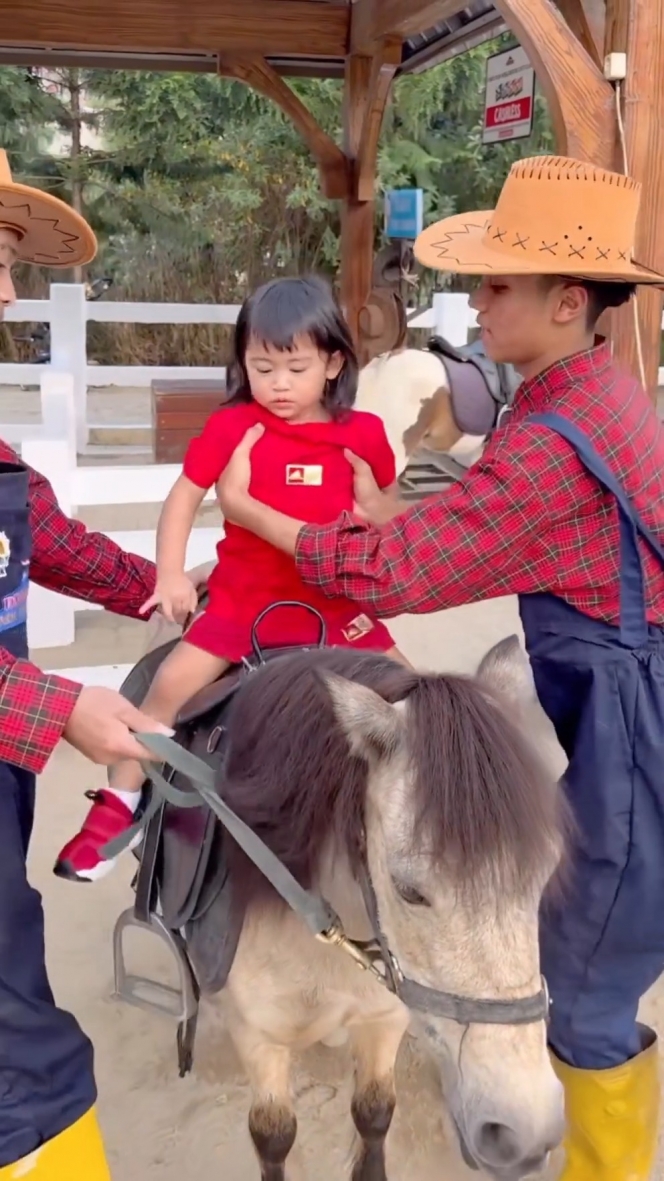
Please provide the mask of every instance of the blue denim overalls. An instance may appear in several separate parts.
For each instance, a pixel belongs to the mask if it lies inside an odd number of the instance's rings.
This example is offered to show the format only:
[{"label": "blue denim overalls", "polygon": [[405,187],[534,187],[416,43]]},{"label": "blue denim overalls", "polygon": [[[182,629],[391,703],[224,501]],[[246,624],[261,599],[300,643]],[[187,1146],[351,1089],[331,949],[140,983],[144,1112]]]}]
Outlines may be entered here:
[{"label": "blue denim overalls", "polygon": [[[94,1105],[96,1097],[90,1044],[72,1016],[56,1008],[46,973],[44,950],[43,913],[40,895],[27,884],[26,859],[33,821],[35,797],[35,776],[8,763],[0,763],[0,1167],[11,1164],[71,1126]],[[26,613],[31,543],[29,522],[27,469],[0,463],[0,645],[21,659],[28,654]]]},{"label": "blue denim overalls", "polygon": [[620,627],[611,626],[584,615],[550,593],[521,596],[520,611],[539,699],[570,762],[563,781],[579,829],[575,841],[569,897],[543,907],[541,926],[542,969],[548,980],[552,998],[550,1041],[559,1058],[571,1066],[590,1071],[621,1065],[644,1049],[636,1019],[639,1000],[664,970],[664,629],[647,625],[642,567],[637,542],[639,534],[664,564],[664,549],[638,515],[621,486],[578,426],[557,414],[537,414],[527,419],[556,431],[572,445],[582,463],[617,503],[620,526]]}]

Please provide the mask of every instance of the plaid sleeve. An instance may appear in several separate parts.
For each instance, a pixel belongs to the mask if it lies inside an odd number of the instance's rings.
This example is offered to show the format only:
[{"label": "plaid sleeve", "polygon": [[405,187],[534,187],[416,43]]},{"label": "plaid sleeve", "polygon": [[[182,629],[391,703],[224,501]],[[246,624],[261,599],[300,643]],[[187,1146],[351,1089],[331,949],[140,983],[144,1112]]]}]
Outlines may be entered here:
[{"label": "plaid sleeve", "polygon": [[32,534],[31,580],[49,589],[98,604],[120,615],[139,617],[139,608],[153,593],[156,580],[156,570],[153,563],[139,556],[125,552],[103,533],[88,531],[83,523],[67,517],[61,510],[48,480],[33,469],[29,469],[30,519]]},{"label": "plaid sleeve", "polygon": [[504,448],[491,448],[463,481],[405,512],[380,530],[345,513],[335,524],[322,527],[307,525],[300,532],[295,560],[302,578],[332,596],[343,595],[385,619],[404,613],[426,613],[487,598],[514,593],[532,593],[542,589],[542,567],[536,552],[543,531],[553,519],[569,512],[574,503],[574,481],[560,480],[560,460],[552,462],[552,448],[534,431],[512,432],[509,460]]},{"label": "plaid sleeve", "polygon": [[28,660],[15,659],[7,650],[0,648],[0,759],[36,773],[41,772],[62,735],[81,691],[81,685],[61,677],[44,674]]}]

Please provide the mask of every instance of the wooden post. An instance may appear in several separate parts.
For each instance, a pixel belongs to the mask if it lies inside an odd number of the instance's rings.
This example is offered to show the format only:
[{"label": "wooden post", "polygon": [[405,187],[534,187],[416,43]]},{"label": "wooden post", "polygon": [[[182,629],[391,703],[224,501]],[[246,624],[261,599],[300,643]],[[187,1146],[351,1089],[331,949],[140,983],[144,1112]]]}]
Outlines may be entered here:
[{"label": "wooden post", "polygon": [[[350,168],[350,188],[342,209],[340,275],[341,301],[355,342],[361,350],[359,316],[371,290],[375,231],[374,227],[375,205],[374,200],[359,201],[357,166],[371,72],[371,58],[352,54],[346,62],[343,116],[344,147]],[[364,363],[364,357],[360,356],[360,363]]]},{"label": "wooden post", "polygon": [[[664,272],[664,3],[647,0],[607,0],[606,52],[624,52],[627,56],[627,77],[622,86],[622,109],[628,173],[644,185],[636,248],[636,258],[641,264]],[[647,390],[656,401],[662,336],[663,294],[654,288],[640,288],[636,307],[640,328]],[[633,305],[613,314],[612,338],[615,358],[637,375],[639,370]],[[618,136],[615,166],[621,172],[624,166],[623,149]]]},{"label": "wooden post", "polygon": [[346,60],[344,103],[344,149],[349,162],[349,191],[342,210],[341,257],[340,271],[341,301],[357,346],[361,365],[369,359],[360,328],[360,313],[371,291],[374,254],[376,161],[379,137],[393,78],[401,58],[401,40],[389,39],[377,47],[374,57],[352,54]]}]

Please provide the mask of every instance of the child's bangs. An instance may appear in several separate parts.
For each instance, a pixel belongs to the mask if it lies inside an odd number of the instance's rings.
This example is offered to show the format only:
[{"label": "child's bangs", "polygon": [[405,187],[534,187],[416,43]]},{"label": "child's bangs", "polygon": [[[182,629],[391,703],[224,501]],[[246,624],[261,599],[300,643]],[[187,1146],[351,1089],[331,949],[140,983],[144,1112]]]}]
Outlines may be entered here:
[{"label": "child's bangs", "polygon": [[247,324],[248,336],[266,347],[271,347],[279,351],[293,351],[298,339],[310,338],[322,352],[328,350],[330,345],[329,333],[321,322],[320,310],[312,305],[311,293],[295,283],[282,286],[276,285],[265,290],[252,306]]}]

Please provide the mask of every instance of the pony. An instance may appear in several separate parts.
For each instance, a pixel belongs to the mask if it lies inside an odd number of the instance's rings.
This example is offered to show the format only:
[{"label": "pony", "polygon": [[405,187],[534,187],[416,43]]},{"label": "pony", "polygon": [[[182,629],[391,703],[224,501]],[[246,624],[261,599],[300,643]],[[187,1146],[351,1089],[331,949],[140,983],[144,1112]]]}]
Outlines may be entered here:
[{"label": "pony", "polygon": [[346,937],[362,947],[377,940],[387,973],[397,982],[392,991],[378,973],[364,971],[335,941],[315,940],[303,919],[283,902],[261,872],[231,840],[227,855],[233,900],[242,915],[241,935],[222,996],[230,1034],[253,1090],[248,1125],[264,1181],[294,1181],[288,1167],[298,1128],[289,1085],[293,1055],[317,1043],[349,1042],[356,1072],[351,1111],[358,1138],[351,1181],[386,1181],[385,1142],[396,1103],[394,1072],[399,1047],[409,1027],[423,1038],[435,1060],[465,1161],[498,1179],[517,1181],[543,1167],[564,1133],[562,1093],[548,1056],[539,964],[538,914],[544,890],[557,873],[566,840],[566,808],[555,780],[510,716],[532,698],[532,678],[516,637],[510,637],[485,657],[476,678],[418,673],[379,654],[334,648],[292,653],[268,661],[244,678],[224,715],[223,799],[304,887],[323,896],[337,914]]}]

